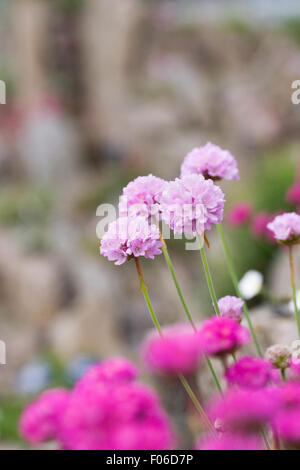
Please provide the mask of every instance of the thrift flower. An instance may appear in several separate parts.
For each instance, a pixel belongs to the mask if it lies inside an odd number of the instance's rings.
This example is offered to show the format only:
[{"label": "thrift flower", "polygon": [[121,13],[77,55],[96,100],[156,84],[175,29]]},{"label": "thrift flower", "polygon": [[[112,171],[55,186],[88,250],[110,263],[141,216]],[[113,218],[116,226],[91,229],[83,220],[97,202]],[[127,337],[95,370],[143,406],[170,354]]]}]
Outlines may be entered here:
[{"label": "thrift flower", "polygon": [[279,215],[272,221],[274,222],[269,223],[267,227],[274,233],[275,238],[278,242],[283,244],[290,245],[297,243],[299,243],[300,237],[300,216],[295,213],[284,213],[286,214]]},{"label": "thrift flower", "polygon": [[214,437],[206,440],[200,439],[196,447],[197,450],[215,450],[219,451],[228,450],[264,450],[262,439],[257,436],[251,435],[237,434],[231,433],[227,433],[222,436],[218,438]]},{"label": "thrift flower", "polygon": [[263,276],[259,271],[253,270],[249,270],[251,271],[246,272],[242,279],[240,280],[239,285],[239,289],[243,297],[247,300],[251,299],[260,293],[261,290],[263,285]]},{"label": "thrift flower", "polygon": [[215,316],[209,319],[205,320],[199,333],[200,340],[204,351],[207,355],[222,356],[231,353],[233,353],[243,345],[250,341],[250,335],[248,330],[242,326],[235,320],[231,318]]},{"label": "thrift flower", "polygon": [[179,178],[166,184],[160,200],[163,220],[168,224],[175,233],[183,233],[195,235],[211,229],[214,224],[219,224],[222,220],[225,200],[222,190],[214,184],[212,180],[205,180],[202,175],[187,175],[180,179]]},{"label": "thrift flower", "polygon": [[20,433],[25,440],[32,444],[38,444],[49,440],[56,439],[59,431],[61,416],[69,401],[70,393],[66,390],[62,388],[58,388],[43,392],[40,397],[25,408],[22,414],[19,425]]},{"label": "thrift flower", "polygon": [[244,356],[227,369],[225,376],[229,384],[238,386],[243,388],[258,389],[266,386],[273,382],[279,382],[280,379],[277,371],[268,361],[260,358],[256,358],[248,356]]},{"label": "thrift flower", "polygon": [[274,216],[273,215],[266,212],[259,212],[259,213],[255,215],[252,221],[251,228],[253,235],[259,238],[263,238],[269,241],[274,241],[274,233],[268,228],[268,224],[271,223],[274,218]]},{"label": "thrift flower", "polygon": [[284,370],[289,367],[292,355],[290,347],[284,345],[278,344],[277,344],[268,348],[265,355],[266,359],[277,368],[281,370]]},{"label": "thrift flower", "polygon": [[127,260],[133,257],[138,257],[142,256],[153,259],[155,255],[161,254],[161,245],[159,229],[155,224],[149,225],[146,219],[140,216],[135,218],[121,217],[109,225],[108,230],[104,235],[101,241],[100,253],[111,261],[115,261],[115,265],[121,265]]},{"label": "thrift flower", "polygon": [[241,321],[242,317],[242,308],[244,304],[243,300],[237,297],[233,296],[226,296],[220,299],[219,298],[218,304],[221,316],[232,318],[238,321]]},{"label": "thrift flower", "polygon": [[154,176],[152,174],[136,178],[135,180],[131,182],[123,189],[123,193],[120,198],[119,209],[120,216],[133,216],[131,217],[140,216],[149,217],[154,216],[158,217],[159,213],[159,201],[166,182],[162,179]]},{"label": "thrift flower", "polygon": [[190,325],[182,324],[177,324],[162,329],[163,338],[156,332],[151,332],[144,342],[142,355],[145,363],[152,372],[174,375],[183,374],[191,374],[195,372],[202,358],[201,350],[198,337],[193,330]]},{"label": "thrift flower", "polygon": [[246,202],[239,202],[231,208],[227,216],[227,221],[230,225],[234,227],[238,227],[243,225],[249,221],[252,211],[252,207],[250,203]]},{"label": "thrift flower", "polygon": [[235,159],[228,150],[223,150],[219,147],[209,142],[203,147],[193,149],[184,159],[181,169],[181,177],[193,174],[202,174],[206,179],[210,178],[216,180],[224,179],[231,180],[235,180],[239,179],[239,173],[236,160]]}]

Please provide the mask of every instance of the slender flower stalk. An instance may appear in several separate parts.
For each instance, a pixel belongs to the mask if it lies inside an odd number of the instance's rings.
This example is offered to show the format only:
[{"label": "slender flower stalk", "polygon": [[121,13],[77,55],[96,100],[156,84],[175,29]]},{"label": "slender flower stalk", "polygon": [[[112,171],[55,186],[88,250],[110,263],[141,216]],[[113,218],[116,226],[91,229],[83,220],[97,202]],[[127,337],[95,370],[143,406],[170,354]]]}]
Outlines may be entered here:
[{"label": "slender flower stalk", "polygon": [[200,244],[200,252],[204,270],[212,302],[214,306],[215,312],[218,315],[220,315],[220,310],[218,304],[218,302],[213,283],[209,267],[208,262],[205,251],[203,240],[202,240],[200,235],[198,235],[198,239]]},{"label": "slender flower stalk", "polygon": [[[162,250],[167,264],[169,269],[175,286],[179,297],[187,317],[193,328],[196,333],[197,328],[190,312],[188,308],[182,292],[175,273],[172,262],[170,258],[166,243],[161,233],[160,238],[162,245]],[[221,394],[222,392],[221,385],[213,366],[211,361],[209,357],[205,356],[207,364],[209,368],[218,389]]]},{"label": "slender flower stalk", "polygon": [[[150,315],[156,329],[161,337],[163,337],[162,330],[154,310],[148,293],[146,285],[143,278],[141,266],[138,258],[134,257],[138,275],[140,283],[140,287],[144,296]],[[194,405],[196,409],[199,413],[203,421],[207,426],[209,430],[215,433],[215,430],[208,418],[199,401],[189,385],[185,377],[181,373],[178,377],[183,386]]]},{"label": "slender flower stalk", "polygon": [[293,298],[295,313],[298,331],[299,339],[300,337],[300,316],[298,307],[297,302],[297,295],[295,279],[294,261],[293,256],[293,247],[291,244],[289,247],[289,261],[290,269],[291,283],[293,294]]},{"label": "slender flower stalk", "polygon": [[228,245],[225,237],[222,225],[218,224],[217,226],[219,235],[223,248],[225,256],[228,269],[237,295],[243,300],[244,300],[243,311],[249,327],[253,341],[255,345],[257,351],[260,357],[263,357],[262,351],[259,343],[253,326],[250,317],[246,302],[241,293],[239,287],[238,279],[235,270]]}]

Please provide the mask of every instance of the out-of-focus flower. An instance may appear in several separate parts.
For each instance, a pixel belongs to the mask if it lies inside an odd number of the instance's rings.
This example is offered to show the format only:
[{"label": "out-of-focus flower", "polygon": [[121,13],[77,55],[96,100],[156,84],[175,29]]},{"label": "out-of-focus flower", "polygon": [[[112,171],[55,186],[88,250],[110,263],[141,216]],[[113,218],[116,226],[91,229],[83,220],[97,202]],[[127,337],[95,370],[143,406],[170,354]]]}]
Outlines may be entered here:
[{"label": "out-of-focus flower", "polygon": [[219,298],[218,304],[221,316],[222,316],[235,319],[235,320],[240,321],[242,317],[242,308],[244,304],[243,300],[237,297],[233,296],[226,296],[220,299]]},{"label": "out-of-focus flower", "polygon": [[252,207],[250,203],[246,202],[240,202],[231,207],[227,215],[227,221],[231,226],[236,227],[241,226],[245,224],[249,221],[252,211]]},{"label": "out-of-focus flower", "polygon": [[115,261],[116,266],[124,263],[128,258],[144,256],[146,258],[154,259],[154,256],[161,254],[161,246],[160,235],[158,227],[154,224],[150,225],[144,217],[140,216],[135,218],[121,217],[109,225],[108,230],[104,235],[101,241],[100,253],[111,261]]},{"label": "out-of-focus flower", "polygon": [[291,348],[285,345],[277,344],[274,345],[268,348],[265,354],[266,359],[275,367],[281,370],[283,370],[289,367],[290,362],[292,355]]},{"label": "out-of-focus flower", "polygon": [[174,181],[167,183],[161,197],[161,202],[162,218],[171,228],[176,233],[183,233],[195,235],[211,229],[214,224],[219,224],[222,220],[225,200],[222,190],[210,180],[205,180],[202,175],[188,175],[180,179],[178,178]]},{"label": "out-of-focus flower", "polygon": [[202,174],[206,179],[210,178],[216,180],[224,179],[231,180],[235,180],[239,179],[239,173],[236,160],[228,150],[224,150],[217,146],[209,142],[203,147],[193,149],[184,159],[181,169],[181,177],[193,174]]},{"label": "out-of-focus flower", "polygon": [[276,239],[280,243],[289,245],[299,243],[300,237],[300,216],[294,212],[290,213],[286,213],[278,216],[270,223],[266,226],[273,232]]},{"label": "out-of-focus flower", "polygon": [[262,388],[273,382],[279,382],[280,379],[277,371],[270,362],[261,358],[256,358],[249,356],[244,356],[227,369],[225,376],[228,382],[233,385],[237,385],[243,388],[257,389]]},{"label": "out-of-focus flower", "polygon": [[144,361],[150,370],[154,372],[174,375],[183,374],[190,374],[195,372],[202,357],[201,349],[198,336],[193,330],[190,325],[183,324],[179,324],[164,328],[162,337],[156,332],[151,332],[145,340],[142,351],[142,356]]},{"label": "out-of-focus flower", "polygon": [[251,228],[252,232],[255,237],[262,238],[266,239],[270,241],[274,241],[274,235],[272,231],[268,228],[268,224],[274,219],[273,215],[263,211],[258,213],[254,216],[251,224]]},{"label": "out-of-focus flower", "polygon": [[257,390],[248,390],[240,388],[235,388],[229,390],[225,396],[218,398],[212,403],[208,412],[212,419],[218,418],[222,420],[227,431],[256,431],[262,428],[273,418],[278,406],[278,399],[272,392],[272,388],[265,388]]},{"label": "out-of-focus flower", "polygon": [[287,200],[289,203],[297,205],[299,208],[300,204],[300,180],[297,180],[292,187],[288,190],[287,195]]},{"label": "out-of-focus flower", "polygon": [[204,351],[207,355],[222,356],[226,354],[233,353],[243,345],[250,341],[250,335],[248,330],[242,326],[235,320],[231,318],[215,316],[205,321],[199,333],[201,343]]},{"label": "out-of-focus flower", "polygon": [[249,300],[259,294],[262,288],[263,284],[263,276],[259,271],[253,270],[249,270],[251,271],[246,272],[242,279],[240,280],[239,285],[239,289],[244,299]]},{"label": "out-of-focus flower", "polygon": [[162,409],[157,395],[151,389],[136,382],[114,384],[104,383],[91,384],[83,389],[74,390],[72,394],[68,405],[62,417],[60,440],[64,449],[71,450],[168,450],[174,445],[174,436],[168,418]]},{"label": "out-of-focus flower", "polygon": [[93,384],[108,383],[113,384],[124,383],[128,382],[133,381],[137,378],[138,374],[138,370],[136,366],[131,362],[125,358],[118,357],[106,360],[99,364],[94,365],[88,369],[82,378],[78,381],[76,385],[76,389],[82,388]]},{"label": "out-of-focus flower", "polygon": [[230,433],[226,433],[219,438],[217,437],[211,438],[206,440],[200,439],[196,447],[197,450],[217,450],[221,451],[226,450],[263,450],[264,448],[262,440],[260,437],[254,435],[238,434]]},{"label": "out-of-focus flower", "polygon": [[135,180],[131,182],[123,189],[123,193],[120,198],[119,209],[120,216],[142,216],[146,217],[157,216],[159,215],[159,201],[166,182],[162,179],[154,176],[151,174],[149,175],[136,178]]},{"label": "out-of-focus flower", "polygon": [[19,425],[20,433],[25,440],[33,444],[37,444],[49,440],[56,439],[58,435],[59,431],[61,417],[68,403],[71,394],[66,390],[61,388],[57,388],[43,392],[40,397],[25,408],[22,414]]},{"label": "out-of-focus flower", "polygon": [[285,445],[291,446],[299,448],[300,444],[300,383],[285,383],[274,392],[277,396],[278,402],[279,404],[278,409],[273,418],[272,423],[274,429],[278,437],[283,441]]}]

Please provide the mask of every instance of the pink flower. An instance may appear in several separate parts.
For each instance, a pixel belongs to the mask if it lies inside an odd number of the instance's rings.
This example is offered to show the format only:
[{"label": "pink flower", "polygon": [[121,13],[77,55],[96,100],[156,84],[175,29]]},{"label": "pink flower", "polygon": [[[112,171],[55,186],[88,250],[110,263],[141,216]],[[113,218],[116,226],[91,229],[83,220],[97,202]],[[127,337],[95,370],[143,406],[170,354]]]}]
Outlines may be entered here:
[{"label": "pink flower", "polygon": [[294,184],[289,190],[287,193],[287,200],[289,203],[297,205],[299,208],[300,204],[300,180],[299,180],[294,183]]},{"label": "pink flower", "polygon": [[274,235],[272,231],[268,228],[268,224],[274,219],[273,215],[266,212],[260,212],[253,218],[251,227],[253,235],[259,238],[264,238],[270,241],[274,241]]},{"label": "pink flower", "polygon": [[166,182],[162,179],[154,176],[151,174],[149,175],[136,178],[135,180],[131,182],[123,189],[123,193],[120,198],[119,209],[120,216],[132,216],[132,217],[141,215],[145,217],[158,216],[159,212],[159,201]]},{"label": "pink flower", "polygon": [[100,253],[111,261],[116,261],[115,264],[119,265],[123,264],[126,260],[132,257],[138,257],[142,256],[153,259],[155,255],[161,254],[161,246],[160,235],[158,227],[154,224],[150,225],[145,218],[140,216],[135,218],[122,217],[109,224],[108,230],[104,235],[101,241]]},{"label": "pink flower", "polygon": [[143,359],[150,370],[157,373],[162,373],[174,375],[183,374],[191,374],[195,372],[199,364],[202,357],[198,335],[195,333],[190,325],[182,324],[178,324],[163,328],[163,337],[161,337],[155,332],[151,332],[145,340],[142,353]]},{"label": "pink flower", "polygon": [[279,215],[272,221],[274,222],[269,223],[267,227],[273,232],[276,239],[278,241],[285,244],[291,244],[299,242],[300,234],[300,216],[295,213],[284,213],[286,214]]},{"label": "pink flower", "polygon": [[237,297],[233,296],[226,296],[220,299],[219,298],[218,304],[221,315],[222,316],[235,319],[235,320],[240,321],[242,317],[242,308],[244,304],[243,300]]},{"label": "pink flower", "polygon": [[279,413],[276,417],[274,421],[274,428],[278,437],[283,441],[285,445],[297,447],[299,450],[300,444],[300,408],[294,410],[287,410],[284,412]]},{"label": "pink flower", "polygon": [[252,211],[252,207],[250,203],[246,202],[240,202],[231,207],[231,208],[227,216],[227,221],[231,226],[236,227],[241,226],[248,222],[250,218]]},{"label": "pink flower", "polygon": [[181,177],[193,174],[202,174],[206,179],[210,178],[216,180],[224,179],[231,180],[235,180],[239,179],[239,173],[236,160],[235,159],[228,150],[223,150],[219,147],[209,142],[203,147],[193,149],[184,159],[181,169]]},{"label": "pink flower", "polygon": [[174,436],[168,418],[162,409],[157,395],[149,388],[135,382],[112,384],[107,383],[91,384],[83,389],[74,390],[72,394],[67,408],[62,417],[62,431],[60,435],[61,445],[68,450],[168,450],[174,445]]},{"label": "pink flower", "polygon": [[237,385],[243,388],[257,389],[262,388],[273,382],[279,383],[280,380],[278,372],[268,361],[260,358],[256,358],[248,356],[244,356],[227,369],[225,376],[228,382],[233,385]]},{"label": "pink flower", "polygon": [[107,383],[113,384],[124,383],[133,381],[137,378],[138,374],[138,369],[133,363],[126,359],[121,357],[109,359],[101,363],[91,366],[80,380],[76,383],[76,389],[82,388],[88,386],[92,384]]},{"label": "pink flower", "polygon": [[225,317],[216,316],[206,320],[203,324],[199,333],[202,346],[205,353],[209,355],[220,356],[226,354],[233,353],[240,347],[250,341],[250,335],[248,330],[242,326],[234,319]]},{"label": "pink flower", "polygon": [[273,419],[274,414],[277,410],[278,405],[278,401],[272,392],[272,389],[265,388],[257,390],[250,390],[235,388],[229,390],[224,397],[219,397],[212,403],[208,412],[212,420],[219,419],[223,424],[225,430],[230,431],[251,431],[256,431],[263,427]]},{"label": "pink flower", "polygon": [[198,443],[196,449],[199,450],[215,450],[219,451],[230,450],[263,450],[264,448],[262,440],[260,437],[253,435],[236,434],[230,433],[226,433],[220,437],[216,437],[204,440],[202,438]]},{"label": "pink flower", "polygon": [[25,408],[22,414],[19,425],[20,433],[25,440],[33,444],[37,444],[49,440],[57,438],[61,416],[69,400],[70,394],[67,390],[60,388],[44,391],[40,396],[40,397]]},{"label": "pink flower", "polygon": [[212,228],[212,225],[222,222],[225,199],[222,190],[214,184],[212,180],[205,180],[202,175],[189,175],[180,179],[178,178],[174,181],[167,183],[161,197],[161,202],[162,218],[171,228],[176,233],[183,233],[196,235]]}]

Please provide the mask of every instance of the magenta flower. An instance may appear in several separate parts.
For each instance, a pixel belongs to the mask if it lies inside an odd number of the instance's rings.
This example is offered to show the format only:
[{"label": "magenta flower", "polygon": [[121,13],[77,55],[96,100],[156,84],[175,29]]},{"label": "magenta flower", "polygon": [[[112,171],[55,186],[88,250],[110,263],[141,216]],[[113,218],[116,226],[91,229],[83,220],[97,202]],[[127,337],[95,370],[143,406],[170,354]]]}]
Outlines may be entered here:
[{"label": "magenta flower", "polygon": [[228,150],[223,150],[219,147],[209,142],[203,147],[193,149],[184,159],[181,169],[181,177],[193,174],[202,174],[206,179],[210,178],[216,180],[224,179],[231,180],[235,180],[239,179],[239,173],[236,160],[235,159]]},{"label": "magenta flower", "polygon": [[243,345],[250,341],[250,335],[248,330],[242,326],[235,320],[231,318],[214,316],[212,318],[205,320],[199,333],[201,343],[204,351],[207,355],[222,356],[226,354],[233,353]]},{"label": "magenta flower", "polygon": [[38,399],[28,405],[24,410],[20,419],[19,427],[21,436],[27,441],[32,444],[38,444],[48,440],[56,439],[58,435],[61,416],[68,403],[71,394],[66,390],[61,388],[57,388],[43,392]]},{"label": "magenta flower", "polygon": [[225,200],[222,190],[214,184],[212,180],[205,180],[202,175],[189,175],[180,179],[178,178],[174,181],[167,183],[161,197],[161,202],[162,218],[171,228],[176,233],[183,233],[195,235],[211,229],[213,224],[219,224],[222,220]]},{"label": "magenta flower", "polygon": [[161,246],[160,235],[158,227],[154,224],[150,225],[145,218],[140,216],[135,218],[121,217],[109,225],[108,230],[104,235],[101,241],[100,253],[111,261],[115,261],[115,265],[121,265],[129,258],[142,256],[153,259],[155,255],[161,254]]},{"label": "magenta flower", "polygon": [[226,433],[220,437],[214,437],[206,440],[200,439],[196,447],[197,450],[215,450],[219,451],[232,450],[263,450],[264,448],[262,440],[260,437],[253,435],[249,435],[229,433]]},{"label": "magenta flower", "polygon": [[257,389],[262,388],[272,383],[280,383],[280,378],[278,372],[268,361],[261,358],[256,358],[248,356],[244,356],[227,369],[225,376],[229,384],[238,386],[244,388]]},{"label": "magenta flower", "polygon": [[277,414],[274,423],[274,429],[278,437],[283,441],[286,446],[291,446],[300,449],[300,408],[296,409],[288,410]]},{"label": "magenta flower", "polygon": [[137,378],[138,374],[138,369],[133,363],[126,359],[121,357],[109,359],[101,363],[91,366],[84,375],[77,383],[75,388],[77,389],[92,385],[93,384],[107,383],[112,384],[125,383],[133,381]]},{"label": "magenta flower", "polygon": [[267,424],[271,422],[278,407],[278,398],[272,393],[272,389],[265,388],[257,390],[248,390],[239,388],[235,388],[229,390],[225,396],[215,399],[209,410],[209,414],[212,420],[219,419],[223,424],[225,430],[230,431],[236,431],[241,432],[250,431],[250,432],[259,430]]},{"label": "magenta flower", "polygon": [[299,208],[300,204],[300,180],[297,180],[287,193],[287,201],[298,206]]},{"label": "magenta flower", "polygon": [[300,216],[295,213],[284,213],[286,214],[279,215],[272,221],[274,222],[269,223],[267,227],[273,232],[275,237],[278,242],[285,244],[291,244],[298,243],[300,238]]},{"label": "magenta flower", "polygon": [[168,450],[174,445],[174,436],[168,418],[162,409],[157,396],[151,389],[135,382],[112,384],[107,383],[91,384],[83,389],[74,390],[72,394],[67,408],[62,417],[62,430],[60,437],[63,448],[69,450]]},{"label": "magenta flower", "polygon": [[151,332],[146,339],[143,346],[142,355],[144,361],[149,369],[155,373],[161,373],[173,375],[184,374],[191,374],[195,372],[202,358],[198,335],[195,333],[190,325],[182,324],[178,324],[163,328],[163,337],[159,336],[157,332]]},{"label": "magenta flower", "polygon": [[230,225],[234,227],[238,227],[243,225],[249,221],[252,211],[252,207],[250,203],[246,202],[240,202],[231,207],[231,208],[227,216],[227,221]]},{"label": "magenta flower", "polygon": [[220,299],[219,298],[218,304],[221,316],[234,319],[238,321],[241,321],[242,317],[242,308],[244,304],[243,300],[237,297],[233,296],[226,296]]},{"label": "magenta flower", "polygon": [[123,189],[123,193],[120,198],[119,209],[120,216],[133,216],[131,217],[140,216],[149,217],[154,216],[158,217],[159,211],[159,201],[166,182],[162,179],[154,176],[152,174],[136,178],[135,180],[131,182]]},{"label": "magenta flower", "polygon": [[274,235],[272,231],[268,228],[268,224],[271,223],[274,218],[274,216],[273,215],[266,212],[259,212],[259,213],[255,215],[252,221],[251,228],[253,235],[259,238],[263,238],[269,241],[274,241]]}]

